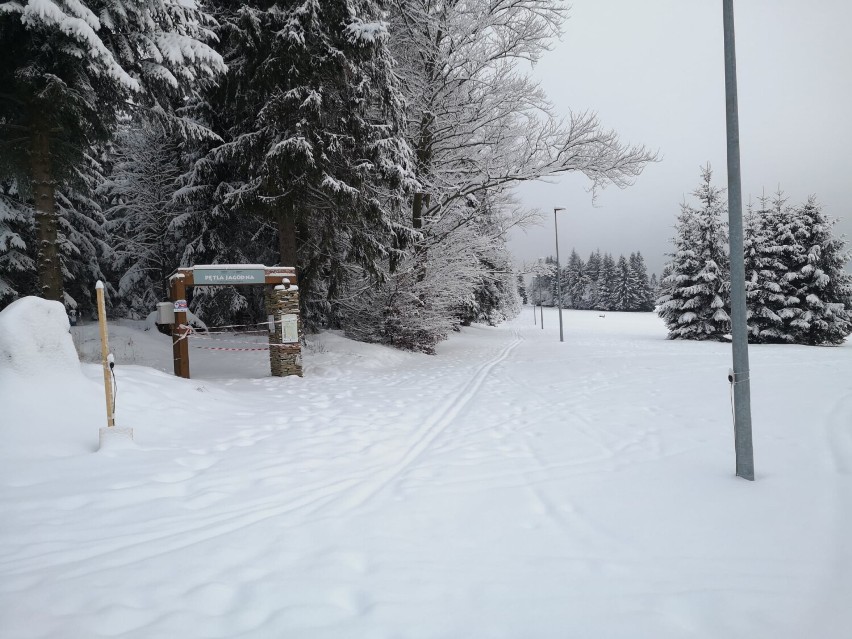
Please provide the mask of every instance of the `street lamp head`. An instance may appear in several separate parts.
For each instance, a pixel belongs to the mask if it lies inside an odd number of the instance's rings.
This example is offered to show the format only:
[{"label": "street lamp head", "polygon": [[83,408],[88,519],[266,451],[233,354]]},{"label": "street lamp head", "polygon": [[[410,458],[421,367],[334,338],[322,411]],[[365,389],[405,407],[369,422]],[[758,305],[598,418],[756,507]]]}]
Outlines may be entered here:
[{"label": "street lamp head", "polygon": [[554,212],[561,211],[563,211],[567,209],[563,207],[556,207],[555,209],[554,207]]}]

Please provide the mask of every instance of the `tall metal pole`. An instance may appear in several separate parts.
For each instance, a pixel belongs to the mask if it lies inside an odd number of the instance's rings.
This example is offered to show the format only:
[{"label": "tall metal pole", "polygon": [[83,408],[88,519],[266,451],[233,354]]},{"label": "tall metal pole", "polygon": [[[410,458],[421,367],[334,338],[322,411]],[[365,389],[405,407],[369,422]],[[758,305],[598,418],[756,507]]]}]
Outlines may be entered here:
[{"label": "tall metal pole", "polygon": [[[530,289],[530,293],[529,298],[533,302],[532,307],[533,305],[533,311],[534,325],[537,325],[536,311],[535,306],[536,306],[535,302],[534,291]],[[531,289],[533,288],[535,287],[531,287]],[[533,284],[535,281],[534,279]],[[535,274],[534,277],[535,279]]]},{"label": "tall metal pole", "polygon": [[742,210],[736,63],[733,0],[723,0],[724,47],[726,102],[728,188],[732,335],[735,430],[736,475],[748,480],[754,481],[754,473],[750,395],[750,378],[748,352]]},{"label": "tall metal pole", "polygon": [[[541,278],[540,274],[537,278],[538,284],[538,291],[540,314],[540,326],[542,330],[544,329],[543,314],[543,307],[541,289]],[[543,259],[539,258],[539,263],[541,263]]]},{"label": "tall metal pole", "polygon": [[559,207],[561,208],[554,208],[555,239],[556,241],[556,276],[557,288],[558,306],[559,324],[560,342],[564,342],[563,330],[562,309],[561,278],[559,254],[558,232],[557,211],[563,211],[566,209]]}]

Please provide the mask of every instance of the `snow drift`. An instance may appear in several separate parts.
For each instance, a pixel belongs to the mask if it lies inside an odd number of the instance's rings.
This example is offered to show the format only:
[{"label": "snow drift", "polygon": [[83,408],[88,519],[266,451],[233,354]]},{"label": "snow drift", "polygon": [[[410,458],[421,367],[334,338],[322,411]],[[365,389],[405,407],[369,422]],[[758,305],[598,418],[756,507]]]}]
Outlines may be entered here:
[{"label": "snow drift", "polygon": [[12,373],[17,376],[29,378],[47,374],[59,374],[80,373],[80,365],[70,332],[70,325],[65,309],[61,303],[30,296],[15,301],[0,313],[0,374]]},{"label": "snow drift", "polygon": [[97,444],[98,426],[105,425],[105,408],[102,388],[85,376],[74,345],[66,312],[61,303],[34,297],[26,297],[13,302],[0,313],[0,436],[5,450],[16,459],[32,460],[46,456],[55,457],[92,452]]}]

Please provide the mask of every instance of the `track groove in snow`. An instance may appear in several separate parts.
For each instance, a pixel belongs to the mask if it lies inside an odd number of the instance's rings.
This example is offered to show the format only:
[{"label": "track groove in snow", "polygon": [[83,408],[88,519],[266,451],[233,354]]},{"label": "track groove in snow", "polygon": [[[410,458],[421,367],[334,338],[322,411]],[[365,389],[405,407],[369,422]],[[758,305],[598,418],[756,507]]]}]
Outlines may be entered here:
[{"label": "track groove in snow", "polygon": [[345,511],[351,511],[363,507],[386,488],[420,458],[429,447],[464,410],[471,402],[485,382],[489,374],[496,366],[505,361],[523,340],[519,331],[513,330],[511,342],[501,349],[498,354],[477,367],[469,379],[460,390],[454,393],[429,415],[417,431],[411,443],[397,462],[379,473],[374,480],[364,483],[345,497]]}]

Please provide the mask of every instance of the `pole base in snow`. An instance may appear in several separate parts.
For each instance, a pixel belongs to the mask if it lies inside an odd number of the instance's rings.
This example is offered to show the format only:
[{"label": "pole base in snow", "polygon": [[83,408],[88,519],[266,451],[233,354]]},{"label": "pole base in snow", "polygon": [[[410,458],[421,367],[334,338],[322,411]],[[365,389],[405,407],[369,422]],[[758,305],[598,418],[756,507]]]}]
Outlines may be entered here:
[{"label": "pole base in snow", "polygon": [[135,444],[133,440],[133,428],[107,427],[101,427],[99,430],[99,450],[109,450],[135,448]]}]

